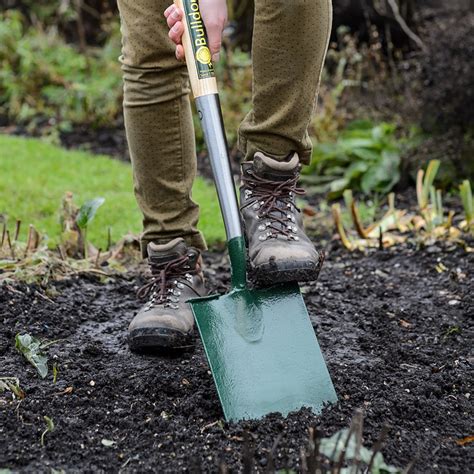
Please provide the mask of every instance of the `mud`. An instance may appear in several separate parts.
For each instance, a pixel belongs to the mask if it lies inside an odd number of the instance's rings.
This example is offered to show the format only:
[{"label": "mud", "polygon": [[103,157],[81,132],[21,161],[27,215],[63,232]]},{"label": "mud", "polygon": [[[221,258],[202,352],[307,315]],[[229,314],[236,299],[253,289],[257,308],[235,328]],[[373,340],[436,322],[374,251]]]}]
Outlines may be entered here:
[{"label": "mud", "polygon": [[[1,376],[17,376],[26,395],[24,401],[13,400],[9,391],[0,395],[0,467],[23,472],[51,472],[52,468],[66,471],[147,472],[215,471],[222,461],[233,471],[241,470],[245,432],[251,435],[256,470],[263,471],[268,462],[268,454],[277,439],[276,468],[299,468],[300,448],[306,444],[308,426],[317,426],[327,436],[348,425],[356,407],[365,411],[364,444],[371,446],[386,423],[391,427],[383,452],[388,462],[403,467],[416,457],[414,472],[468,472],[473,464],[472,445],[460,446],[456,441],[472,434],[472,344],[474,305],[473,254],[434,246],[422,251],[409,247],[372,252],[368,255],[348,254],[336,247],[331,249],[318,282],[303,288],[307,305],[340,400],[318,417],[303,409],[285,419],[275,413],[260,421],[225,424],[200,341],[193,353],[171,358],[130,353],[126,343],[126,327],[139,303],[134,296],[140,279],[133,275],[104,284],[92,279],[75,279],[55,284],[56,295],[34,286],[12,285],[0,287],[0,317],[2,322],[0,344]],[[58,365],[57,383],[53,384],[51,372],[43,381],[14,348],[14,336],[19,332],[28,332],[44,340],[62,339],[49,348],[50,362]],[[230,285],[224,256],[218,252],[206,255],[208,282],[212,290],[223,291]],[[44,415],[54,418],[55,430],[45,435],[45,447],[40,445],[40,436],[45,427]],[[441,261],[448,270],[439,273],[435,268]],[[106,447],[101,440],[113,441]]]}]

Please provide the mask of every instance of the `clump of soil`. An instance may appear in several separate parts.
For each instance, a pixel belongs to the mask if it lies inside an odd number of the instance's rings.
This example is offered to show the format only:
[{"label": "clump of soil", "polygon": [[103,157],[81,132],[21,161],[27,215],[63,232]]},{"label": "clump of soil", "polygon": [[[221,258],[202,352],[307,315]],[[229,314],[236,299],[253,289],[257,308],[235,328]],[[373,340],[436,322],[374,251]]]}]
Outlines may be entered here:
[{"label": "clump of soil", "polygon": [[[57,295],[45,296],[42,289],[31,285],[4,285],[0,290],[2,376],[17,376],[27,397],[20,403],[7,392],[0,395],[2,444],[0,467],[25,472],[49,472],[53,468],[68,471],[129,471],[148,472],[215,471],[222,460],[234,471],[241,470],[245,432],[250,434],[255,451],[252,459],[260,472],[267,466],[269,450],[280,436],[275,455],[276,467],[299,469],[300,448],[306,444],[308,426],[317,425],[325,436],[347,426],[356,407],[365,409],[365,444],[372,445],[386,422],[390,425],[388,441],[383,451],[388,462],[403,467],[417,456],[414,472],[467,472],[473,464],[472,447],[459,445],[455,441],[472,434],[472,336],[474,307],[473,254],[432,246],[422,252],[410,247],[370,252],[367,256],[346,253],[337,248],[331,250],[319,281],[304,288],[307,306],[339,396],[339,403],[326,409],[320,417],[304,409],[285,418],[275,414],[258,421],[225,424],[201,343],[197,341],[195,352],[176,357],[131,354],[126,343],[126,328],[139,303],[134,296],[139,280],[133,275],[103,284],[93,279],[77,278],[54,284]],[[43,381],[14,348],[14,335],[26,331],[42,339],[62,339],[49,348],[50,364],[55,361],[59,370],[56,385],[51,374]],[[224,291],[230,285],[226,259],[220,252],[205,255],[210,290]],[[53,418],[56,430],[45,435],[45,447],[40,445],[40,436],[45,427],[44,415]]]}]

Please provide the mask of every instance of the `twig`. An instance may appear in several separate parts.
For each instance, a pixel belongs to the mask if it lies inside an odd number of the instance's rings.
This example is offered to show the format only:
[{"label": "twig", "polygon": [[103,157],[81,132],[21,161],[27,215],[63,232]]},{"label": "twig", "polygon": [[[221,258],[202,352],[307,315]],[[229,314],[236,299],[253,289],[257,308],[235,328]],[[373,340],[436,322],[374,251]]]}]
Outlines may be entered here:
[{"label": "twig", "polygon": [[388,433],[388,427],[385,423],[384,425],[378,439],[377,440],[372,449],[372,455],[369,463],[367,468],[367,472],[371,472],[371,469],[375,459],[376,454],[381,451],[381,449]]},{"label": "twig", "polygon": [[410,29],[405,20],[400,13],[399,6],[396,0],[387,0],[387,1],[391,8],[394,15],[395,19],[399,24],[402,29],[409,38],[416,43],[421,50],[426,53],[428,49],[419,36]]},{"label": "twig", "polygon": [[7,228],[6,233],[7,241],[11,254],[12,259],[14,260],[16,259],[14,249],[11,241],[10,234],[9,230]]},{"label": "twig", "polygon": [[65,251],[64,250],[62,245],[60,244],[58,244],[57,247],[58,252],[60,256],[61,260],[65,261],[67,260]]},{"label": "twig", "polygon": [[40,237],[34,226],[30,223],[28,233],[27,242],[24,255],[24,258],[26,258],[30,251],[32,252],[36,251],[39,245],[40,239]]},{"label": "twig", "polygon": [[271,473],[277,472],[276,471],[274,459],[274,458],[277,447],[281,439],[282,435],[281,433],[280,433],[275,440],[269,453],[268,458],[268,463],[266,468],[266,472]]},{"label": "twig", "polygon": [[99,247],[95,260],[94,265],[96,268],[100,268],[99,262],[100,260],[101,250]]},{"label": "twig", "polygon": [[404,470],[402,474],[409,474],[412,470],[415,464],[418,459],[419,453],[418,452],[414,459],[412,459],[408,465]]},{"label": "twig", "polygon": [[16,223],[15,228],[14,241],[15,243],[18,239],[20,231],[21,225],[21,220],[17,220]]},{"label": "twig", "polygon": [[109,251],[112,245],[111,234],[111,228],[112,227],[108,226],[107,231],[107,246],[106,248],[107,252]]},{"label": "twig", "polygon": [[[351,469],[351,474],[355,474],[359,471],[360,459],[360,451],[362,446],[363,426],[363,414],[362,410],[357,410],[355,415],[355,419],[356,427],[355,425],[356,444],[355,453],[353,461],[353,465]],[[370,472],[370,470],[367,471]]]},{"label": "twig", "polygon": [[32,234],[32,227],[30,224],[27,239],[27,241],[24,254],[24,258],[26,258],[28,256],[28,252],[31,244]]},{"label": "twig", "polygon": [[[341,439],[342,435],[342,431],[340,431],[337,437],[332,453],[330,457],[331,463],[335,459],[339,443],[339,442]],[[350,434],[350,430],[349,429],[348,438],[349,439],[351,432]],[[338,471],[334,471],[331,467],[331,472],[336,472]]]},{"label": "twig", "polygon": [[40,291],[35,290],[35,294],[46,301],[47,301],[53,304],[56,304],[53,300],[39,292]]},{"label": "twig", "polygon": [[0,249],[3,248],[4,240],[5,242],[6,232],[6,222],[3,223],[2,236],[0,245]]},{"label": "twig", "polygon": [[253,470],[253,464],[254,466],[253,458],[254,454],[251,445],[251,436],[246,430],[244,433],[244,439],[242,457],[242,474],[251,474]]},{"label": "twig", "polygon": [[76,20],[77,32],[79,39],[79,48],[81,53],[85,55],[87,46],[86,42],[85,29],[84,25],[82,12],[83,4],[83,0],[75,0],[76,12],[77,18]]}]

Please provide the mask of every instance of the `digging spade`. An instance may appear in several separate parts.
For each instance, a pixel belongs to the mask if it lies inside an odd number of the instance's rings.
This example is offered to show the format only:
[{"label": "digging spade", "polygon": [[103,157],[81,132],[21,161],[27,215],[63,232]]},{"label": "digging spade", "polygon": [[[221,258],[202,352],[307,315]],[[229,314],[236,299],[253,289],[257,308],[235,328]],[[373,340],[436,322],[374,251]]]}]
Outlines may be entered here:
[{"label": "digging spade", "polygon": [[241,226],[239,209],[230,167],[216,80],[204,26],[200,13],[198,0],[175,0],[175,4],[184,12],[184,28],[183,43],[191,85],[209,154],[219,201],[226,231],[231,268],[232,290],[227,294],[194,299],[190,301],[225,416],[226,420],[256,419],[274,411],[285,415],[306,406],[318,414],[325,404],[338,400],[297,283],[281,284],[266,288],[255,289],[248,286],[246,270],[246,248]]}]

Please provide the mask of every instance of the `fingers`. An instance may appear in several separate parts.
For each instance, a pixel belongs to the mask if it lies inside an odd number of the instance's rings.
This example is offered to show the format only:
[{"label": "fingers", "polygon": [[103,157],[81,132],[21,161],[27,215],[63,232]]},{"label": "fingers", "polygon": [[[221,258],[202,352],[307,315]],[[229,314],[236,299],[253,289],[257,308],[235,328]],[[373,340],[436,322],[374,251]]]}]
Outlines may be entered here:
[{"label": "fingers", "polygon": [[173,4],[171,5],[165,9],[164,14],[165,18],[169,18],[168,17],[172,11],[175,7],[175,5]]},{"label": "fingers", "polygon": [[168,35],[171,40],[176,44],[176,48],[175,53],[176,57],[179,61],[183,61],[185,57],[184,54],[184,49],[181,43],[184,30],[184,25],[182,21],[183,12],[178,8],[174,5],[170,5],[164,12],[168,27],[170,28]]},{"label": "fingers", "polygon": [[184,30],[184,26],[182,22],[181,21],[177,21],[170,30],[168,34],[169,37],[176,45],[180,45],[182,41],[182,37]]},{"label": "fingers", "polygon": [[174,26],[176,22],[182,20],[182,18],[183,12],[178,8],[174,5],[172,5],[165,10],[164,14],[167,21],[167,24],[170,29]]},{"label": "fingers", "polygon": [[223,30],[227,21],[227,8],[226,0],[200,0],[201,12],[202,18],[206,27],[208,38],[208,43],[211,53],[212,61],[217,62],[219,58],[219,54],[221,46]]},{"label": "fingers", "polygon": [[[208,44],[213,62],[219,61],[219,55],[221,47],[223,30],[225,26],[227,18],[226,0],[203,0],[201,10],[202,18],[206,27],[208,38]],[[168,27],[170,28],[168,35],[171,40],[176,44],[176,56],[179,61],[184,60],[184,50],[182,46],[182,36],[184,32],[183,15],[183,11],[173,4],[168,7],[164,12]]]},{"label": "fingers", "polygon": [[207,27],[208,37],[208,42],[209,48],[211,52],[212,61],[216,63],[219,59],[219,57],[221,46],[222,38],[223,24],[221,25],[210,25]]},{"label": "fingers", "polygon": [[182,45],[177,45],[176,48],[175,54],[177,59],[180,61],[184,61],[185,57],[184,49]]}]

